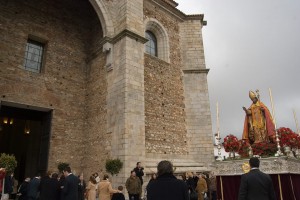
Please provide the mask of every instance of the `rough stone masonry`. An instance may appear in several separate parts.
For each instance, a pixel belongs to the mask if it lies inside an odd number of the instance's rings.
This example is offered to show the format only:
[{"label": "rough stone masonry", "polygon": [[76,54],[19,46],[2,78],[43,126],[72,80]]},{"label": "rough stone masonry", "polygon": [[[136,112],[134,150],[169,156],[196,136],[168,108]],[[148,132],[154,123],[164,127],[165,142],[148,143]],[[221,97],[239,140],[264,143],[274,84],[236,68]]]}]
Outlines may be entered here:
[{"label": "rough stone masonry", "polygon": [[[203,15],[187,15],[176,9],[177,3],[171,0],[92,0],[88,1],[78,0],[28,0],[24,1],[10,0],[0,0],[0,94],[1,102],[12,102],[16,105],[29,105],[29,108],[46,108],[52,111],[51,132],[48,161],[48,170],[56,170],[58,162],[68,162],[77,173],[83,172],[88,175],[94,172],[104,172],[106,158],[119,158],[125,163],[119,175],[113,179],[115,184],[123,184],[137,161],[142,161],[147,174],[155,173],[155,166],[161,159],[168,159],[174,162],[176,172],[209,170],[209,164],[214,160],[211,120],[207,81],[208,70],[205,65],[202,36]],[[41,69],[39,73],[29,71],[24,68],[26,42],[30,39],[40,42],[45,46]],[[157,37],[157,57],[145,52],[145,31],[150,31]]]}]

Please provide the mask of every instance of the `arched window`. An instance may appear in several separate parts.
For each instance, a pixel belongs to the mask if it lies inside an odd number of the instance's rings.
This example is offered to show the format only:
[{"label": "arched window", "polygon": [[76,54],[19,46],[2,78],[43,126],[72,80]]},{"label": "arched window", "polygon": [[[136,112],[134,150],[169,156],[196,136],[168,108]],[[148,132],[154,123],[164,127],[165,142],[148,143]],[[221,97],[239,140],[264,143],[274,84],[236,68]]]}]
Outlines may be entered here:
[{"label": "arched window", "polygon": [[146,38],[147,40],[148,38],[148,42],[145,45],[145,49],[146,53],[150,54],[150,55],[158,57],[157,56],[157,40],[155,36],[152,32],[148,31],[145,32]]}]

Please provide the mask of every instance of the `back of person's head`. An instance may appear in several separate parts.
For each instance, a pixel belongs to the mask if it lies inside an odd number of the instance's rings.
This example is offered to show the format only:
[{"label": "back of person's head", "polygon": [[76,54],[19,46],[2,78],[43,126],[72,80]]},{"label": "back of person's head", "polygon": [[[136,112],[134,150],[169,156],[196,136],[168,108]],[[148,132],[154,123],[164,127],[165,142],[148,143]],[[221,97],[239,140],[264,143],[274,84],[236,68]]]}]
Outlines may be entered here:
[{"label": "back of person's head", "polygon": [[48,172],[47,170],[46,176],[51,177],[52,173],[50,170]]},{"label": "back of person's head", "polygon": [[253,167],[258,168],[259,168],[260,162],[260,160],[256,157],[252,157],[251,159],[250,157],[249,163],[251,168],[255,168]]},{"label": "back of person's head", "polygon": [[162,161],[160,161],[157,167],[157,175],[160,176],[166,174],[173,174],[173,165],[170,161],[164,160]]},{"label": "back of person's head", "polygon": [[103,179],[104,180],[108,180],[109,178],[110,177],[106,174],[104,174]]},{"label": "back of person's head", "polygon": [[94,176],[93,175],[91,176],[90,177],[89,181],[94,184],[96,184],[97,183]]},{"label": "back of person's head", "polygon": [[51,176],[51,178],[58,179],[58,174],[57,173],[53,173]]},{"label": "back of person's head", "polygon": [[65,172],[71,173],[71,169],[70,166],[66,166],[64,169]]},{"label": "back of person's head", "polygon": [[186,178],[192,178],[193,176],[192,172],[188,171],[187,173],[186,171]]},{"label": "back of person's head", "polygon": [[123,191],[123,186],[118,186],[118,190],[121,191]]}]

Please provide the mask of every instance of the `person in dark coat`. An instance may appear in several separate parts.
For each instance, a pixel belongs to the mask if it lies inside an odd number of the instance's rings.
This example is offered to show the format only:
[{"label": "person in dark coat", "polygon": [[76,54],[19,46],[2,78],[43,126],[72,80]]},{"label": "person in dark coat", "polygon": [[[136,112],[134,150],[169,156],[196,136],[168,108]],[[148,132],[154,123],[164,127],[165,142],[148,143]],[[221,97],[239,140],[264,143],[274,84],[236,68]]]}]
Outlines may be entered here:
[{"label": "person in dark coat", "polygon": [[64,199],[63,194],[63,189],[65,182],[65,177],[62,173],[59,179],[59,188],[60,186],[59,193],[59,200],[63,200]]},{"label": "person in dark coat", "polygon": [[137,162],[136,166],[133,170],[135,171],[137,177],[140,179],[141,185],[143,185],[143,180],[142,176],[144,176],[144,171],[143,173],[144,168],[141,166],[141,162]]},{"label": "person in dark coat", "polygon": [[78,187],[78,200],[83,200],[85,199],[86,189],[86,184],[83,178],[83,174],[82,173],[79,177],[78,175],[79,180]]},{"label": "person in dark coat", "polygon": [[28,188],[30,180],[30,179],[28,176],[27,179],[26,177],[24,181],[20,186],[18,192],[18,196],[19,196],[18,200],[27,200],[28,198],[27,199]]},{"label": "person in dark coat", "polygon": [[41,200],[45,200],[47,197],[48,193],[47,188],[48,190],[49,181],[51,177],[51,173],[49,170],[46,175],[41,177],[40,182],[39,188],[40,194],[40,198]]},{"label": "person in dark coat", "polygon": [[239,190],[239,200],[276,200],[275,192],[274,189],[271,177],[267,174],[264,173],[259,170],[259,166],[260,162],[258,158],[257,157],[254,157],[250,158],[249,162],[251,169],[249,173],[243,174],[241,178],[241,182]]},{"label": "person in dark coat", "polygon": [[71,169],[70,167],[66,167],[64,171],[63,170],[65,177],[65,182],[63,188],[63,200],[77,200],[78,198],[78,185],[79,181],[78,177],[74,175],[71,173]]},{"label": "person in dark coat", "polygon": [[173,174],[173,166],[171,162],[166,160],[163,160],[158,164],[157,169],[157,174],[158,176],[156,180],[148,184],[147,196],[147,200],[189,200],[188,189],[188,188],[185,182],[181,180],[178,180]]},{"label": "person in dark coat", "polygon": [[[119,192],[120,193],[114,193],[112,196],[111,200],[125,200],[125,197],[123,193]],[[121,191],[123,191],[123,186],[118,186],[118,190]]]},{"label": "person in dark coat", "polygon": [[39,198],[39,192],[40,182],[40,178],[41,178],[39,174],[37,174],[37,176],[32,179],[31,180],[29,183],[28,188],[28,192],[27,194],[28,200],[35,200]]},{"label": "person in dark coat", "polygon": [[50,178],[45,179],[41,187],[40,200],[58,200],[59,198],[59,194],[60,186],[58,180],[58,175],[57,173],[53,173]]}]

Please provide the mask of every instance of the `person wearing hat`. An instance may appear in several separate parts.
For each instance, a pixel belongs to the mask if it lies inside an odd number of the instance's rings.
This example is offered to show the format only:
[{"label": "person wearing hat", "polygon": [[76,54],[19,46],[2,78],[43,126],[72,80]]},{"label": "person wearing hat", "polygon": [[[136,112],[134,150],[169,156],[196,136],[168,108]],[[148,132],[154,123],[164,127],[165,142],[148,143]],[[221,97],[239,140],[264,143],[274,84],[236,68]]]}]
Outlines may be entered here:
[{"label": "person wearing hat", "polygon": [[249,91],[249,96],[253,103],[247,110],[244,106],[243,109],[246,114],[244,125],[244,129],[242,139],[245,140],[251,144],[255,143],[266,142],[271,142],[269,141],[275,142],[275,126],[271,115],[270,112],[266,106],[261,102],[259,98],[259,94],[252,91]]}]

